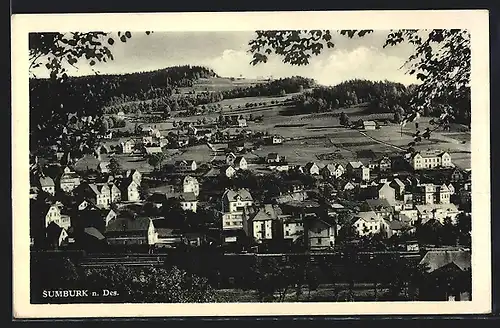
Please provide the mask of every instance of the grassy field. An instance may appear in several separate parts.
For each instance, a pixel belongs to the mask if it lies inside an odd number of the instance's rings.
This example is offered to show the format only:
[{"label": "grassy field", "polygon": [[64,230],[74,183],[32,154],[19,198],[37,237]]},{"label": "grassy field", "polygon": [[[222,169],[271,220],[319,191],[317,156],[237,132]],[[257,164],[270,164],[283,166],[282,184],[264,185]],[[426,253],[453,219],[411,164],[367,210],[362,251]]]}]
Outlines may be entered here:
[{"label": "grassy field", "polygon": [[[408,148],[408,144],[413,141],[413,135],[416,130],[415,123],[410,123],[401,129],[400,125],[392,123],[382,125],[380,129],[369,131],[350,129],[340,126],[338,114],[344,112],[354,121],[360,119],[387,119],[392,117],[392,113],[372,114],[367,114],[364,105],[341,109],[335,112],[294,115],[289,115],[290,108],[283,106],[271,106],[247,109],[243,108],[237,110],[237,105],[249,102],[260,102],[264,99],[273,99],[278,100],[286,97],[250,97],[222,100],[223,110],[226,114],[263,115],[264,119],[262,123],[248,122],[247,129],[281,135],[285,141],[283,145],[263,146],[245,157],[248,158],[263,157],[272,152],[276,152],[286,157],[289,163],[303,165],[310,161],[314,161],[321,166],[333,162],[339,162],[345,164],[350,161],[360,160],[366,164],[373,158],[379,158],[383,155],[401,151]],[[457,125],[450,132],[434,131],[431,136],[430,140],[422,140],[413,147],[418,150],[437,149],[448,151],[452,156],[453,162],[458,166],[464,168],[470,168],[470,132],[459,130],[464,128]],[[215,155],[206,145],[187,148],[170,155],[167,163],[182,159],[191,159],[199,163],[210,162]],[[168,119],[160,123],[148,124],[143,126],[155,126],[165,135],[174,128],[172,122],[176,120],[194,122],[204,117],[215,119],[219,113],[206,114],[208,115]],[[150,170],[147,164],[140,161],[134,162],[127,158],[123,158],[123,167],[130,167],[136,165],[144,169]],[[428,118],[419,118],[419,130],[423,132],[426,127],[434,128],[430,124]],[[128,122],[126,129],[133,129],[136,123]]]},{"label": "grassy field", "polygon": [[261,83],[268,82],[266,80],[239,78],[234,79],[222,77],[217,77],[215,78],[202,78],[195,82],[192,87],[179,88],[181,94],[186,94],[193,91],[198,92],[207,92],[230,90],[235,88],[252,86]]}]

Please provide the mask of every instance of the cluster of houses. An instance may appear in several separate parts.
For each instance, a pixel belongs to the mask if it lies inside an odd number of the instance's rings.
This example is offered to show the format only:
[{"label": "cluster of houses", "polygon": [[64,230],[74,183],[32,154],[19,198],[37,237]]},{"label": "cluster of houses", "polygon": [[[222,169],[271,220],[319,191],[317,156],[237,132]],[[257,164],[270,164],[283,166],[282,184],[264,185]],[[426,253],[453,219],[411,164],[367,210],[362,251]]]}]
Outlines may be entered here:
[{"label": "cluster of houses", "polygon": [[[260,160],[272,172],[294,172],[314,178],[316,191],[327,190],[325,186],[330,185],[329,194],[318,197],[311,195],[300,181],[284,180],[279,195],[264,204],[254,198],[250,189],[221,189],[220,205],[207,205],[220,219],[220,230],[224,244],[238,243],[242,236],[258,243],[277,242],[293,245],[301,245],[311,250],[333,248],[339,232],[348,225],[360,236],[379,234],[386,238],[415,231],[416,223],[425,224],[430,221],[444,223],[448,217],[453,223],[462,211],[460,204],[470,202],[470,180],[464,172],[454,167],[450,154],[444,151],[421,151],[402,158],[402,162],[411,174],[393,174],[396,160],[387,156],[368,162],[356,161],[321,164],[312,161],[303,165],[290,165],[285,157],[274,151]],[[119,152],[124,154],[141,153],[146,155],[162,152],[164,147],[172,143],[178,148],[189,146],[191,140],[206,141],[209,148],[216,148],[210,143],[214,136],[214,131],[187,124],[175,134],[171,132],[166,138],[155,126],[143,127],[141,136],[125,140],[111,147],[103,143],[96,148],[94,154],[100,162],[95,169],[97,174],[83,177],[67,165],[56,178],[39,172],[31,183],[30,194],[32,203],[30,220],[33,228],[32,241],[41,236],[57,247],[81,238],[92,238],[116,245],[136,244],[170,246],[186,243],[199,246],[206,237],[199,233],[180,231],[169,226],[167,217],[138,216],[139,209],[130,218],[121,210],[134,203],[142,208],[147,202],[159,210],[168,199],[176,199],[182,210],[199,214],[201,186],[197,172],[199,164],[192,160],[178,160],[174,165],[176,172],[182,177],[180,185],[163,186],[162,192],[155,192],[145,198],[141,192],[142,174],[135,169],[112,175],[109,162],[101,161],[101,154]],[[222,165],[216,167],[221,177],[232,178],[239,171],[249,170],[249,164],[244,155],[245,142],[235,139],[229,142]],[[450,171],[447,178],[432,183],[420,181],[418,171]],[[262,136],[267,145],[281,145],[284,139],[277,135]],[[231,126],[243,128],[248,126],[245,119],[235,116],[228,120]],[[363,205],[355,209],[340,204],[347,197]],[[349,216],[347,223],[339,224],[337,218],[340,212]],[[362,123],[365,130],[376,129],[370,120]],[[87,225],[85,217],[94,218]],[[60,200],[59,194],[66,195]],[[77,224],[81,228],[77,234]],[[101,139],[109,139],[107,135]]]},{"label": "cluster of houses", "polygon": [[[313,250],[334,247],[336,235],[346,226],[337,224],[336,216],[341,212],[349,213],[349,225],[361,236],[379,234],[386,238],[405,233],[413,233],[417,222],[424,224],[432,220],[443,224],[448,217],[453,223],[462,211],[451,199],[463,200],[462,194],[467,192],[470,201],[470,182],[459,169],[455,168],[448,174],[448,182],[438,183],[422,183],[416,175],[401,176],[381,173],[391,173],[391,158],[385,157],[366,165],[359,161],[349,162],[345,166],[340,163],[331,163],[321,166],[313,162],[294,168],[303,174],[315,177],[319,188],[326,183],[335,185],[334,191],[326,197],[326,216],[324,202],[320,206],[317,199],[311,198],[300,181],[284,181],[285,190],[270,203],[262,204],[254,199],[249,189],[225,189],[221,196],[221,203],[215,215],[220,217],[220,229],[223,235],[223,243],[238,243],[241,236],[251,237],[256,243],[271,242],[282,242],[301,245]],[[104,227],[102,231],[88,230],[93,234],[106,239],[111,244],[173,245],[181,241],[185,243],[184,233],[168,227],[165,223],[166,218],[137,217],[133,219],[120,217],[119,211],[112,204],[134,203],[143,204],[147,201],[159,209],[167,199],[173,198],[177,200],[184,211],[197,212],[199,207],[200,183],[193,174],[197,169],[197,162],[190,160],[182,160],[175,163],[176,170],[183,176],[181,186],[173,186],[160,193],[154,193],[146,199],[141,199],[140,189],[142,176],[138,170],[130,170],[121,175],[111,176],[106,163],[99,163],[98,177],[91,179],[83,179],[69,167],[65,167],[58,179],[54,180],[47,176],[41,176],[31,186],[53,197],[59,191],[72,196],[73,204],[69,206],[60,202],[46,202],[34,212],[34,217],[42,220],[59,246],[66,240],[71,239],[71,210],[75,208],[79,211],[93,209],[98,210]],[[238,156],[231,152],[226,157],[226,163],[221,168],[221,174],[231,178],[238,170],[248,170],[248,164],[244,156]],[[356,210],[348,210],[338,202],[347,193],[363,205]],[[276,166],[285,163],[285,159],[276,153],[271,153],[266,158],[267,165]],[[436,156],[449,163],[448,154],[435,152]],[[36,189],[31,197],[36,200]],[[197,235],[199,240],[204,236]]]}]

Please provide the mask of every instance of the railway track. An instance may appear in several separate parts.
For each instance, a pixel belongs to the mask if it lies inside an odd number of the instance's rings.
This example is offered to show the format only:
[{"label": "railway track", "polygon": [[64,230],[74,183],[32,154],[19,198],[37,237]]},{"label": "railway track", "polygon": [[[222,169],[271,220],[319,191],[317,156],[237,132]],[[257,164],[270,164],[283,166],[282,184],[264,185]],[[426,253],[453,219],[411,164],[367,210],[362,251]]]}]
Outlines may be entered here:
[{"label": "railway track", "polygon": [[[83,267],[103,267],[116,265],[135,266],[160,266],[164,265],[165,261],[169,254],[90,254],[79,261],[79,265]],[[318,257],[341,256],[342,252],[316,252],[308,254],[300,253],[277,253],[269,254],[241,253],[224,254],[223,256],[232,257],[240,256],[247,257],[274,257],[285,258],[305,256],[314,262]],[[382,255],[395,254],[409,258],[419,258],[421,254],[413,252],[360,252],[358,256],[371,258]]]}]

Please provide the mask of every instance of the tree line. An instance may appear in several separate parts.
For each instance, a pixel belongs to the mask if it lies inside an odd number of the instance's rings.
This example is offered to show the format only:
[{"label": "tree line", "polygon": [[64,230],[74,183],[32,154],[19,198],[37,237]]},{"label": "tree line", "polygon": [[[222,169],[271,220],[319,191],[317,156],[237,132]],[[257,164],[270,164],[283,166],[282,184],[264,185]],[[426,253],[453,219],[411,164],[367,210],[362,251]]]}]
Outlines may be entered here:
[{"label": "tree line", "polygon": [[408,106],[409,99],[414,89],[414,85],[406,86],[400,83],[385,81],[373,81],[358,79],[346,81],[331,87],[317,87],[306,93],[292,98],[299,112],[309,113],[324,112],[347,107],[354,106],[360,104],[368,104],[368,111],[375,113],[380,113],[395,112]]}]

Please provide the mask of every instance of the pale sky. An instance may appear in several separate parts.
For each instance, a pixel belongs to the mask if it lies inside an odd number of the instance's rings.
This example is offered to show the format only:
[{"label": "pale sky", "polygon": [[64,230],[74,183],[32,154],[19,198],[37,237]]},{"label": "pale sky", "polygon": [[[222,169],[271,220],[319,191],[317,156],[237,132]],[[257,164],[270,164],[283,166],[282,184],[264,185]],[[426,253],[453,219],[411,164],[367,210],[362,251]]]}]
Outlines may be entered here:
[{"label": "pale sky", "polygon": [[[282,63],[279,57],[271,56],[268,62],[252,66],[250,62],[253,56],[246,51],[249,49],[248,42],[257,35],[253,32],[155,32],[149,35],[136,31],[126,43],[119,42],[115,34],[115,44],[110,48],[115,59],[106,63],[98,63],[93,67],[101,73],[114,74],[153,70],[178,65],[200,65],[212,68],[218,75],[226,77],[237,77],[241,75],[246,78],[269,77],[277,78],[298,75],[315,79],[319,84],[334,85],[346,80],[357,78],[373,80],[388,80],[405,84],[418,83],[414,77],[405,74],[405,70],[400,68],[413,51],[413,45],[403,44],[382,49],[388,31],[376,31],[361,38],[350,39],[345,36],[333,35],[334,49],[325,48],[320,55],[311,59],[309,65],[300,67]],[[71,70],[69,75],[81,75],[94,74],[89,65],[81,64],[78,70]],[[44,67],[34,73],[40,77],[45,76]]]}]

